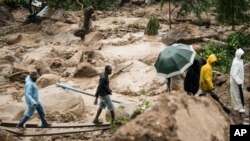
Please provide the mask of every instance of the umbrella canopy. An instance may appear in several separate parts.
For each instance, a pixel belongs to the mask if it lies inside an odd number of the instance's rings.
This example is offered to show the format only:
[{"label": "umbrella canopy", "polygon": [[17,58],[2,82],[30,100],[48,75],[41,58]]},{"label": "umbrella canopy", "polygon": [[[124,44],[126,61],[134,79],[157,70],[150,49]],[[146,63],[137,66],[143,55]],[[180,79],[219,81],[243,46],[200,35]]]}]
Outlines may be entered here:
[{"label": "umbrella canopy", "polygon": [[168,78],[182,73],[190,66],[191,66],[195,57],[196,53],[191,45],[179,44],[174,44],[164,49],[159,55],[154,65],[156,69],[158,74],[162,75]]}]

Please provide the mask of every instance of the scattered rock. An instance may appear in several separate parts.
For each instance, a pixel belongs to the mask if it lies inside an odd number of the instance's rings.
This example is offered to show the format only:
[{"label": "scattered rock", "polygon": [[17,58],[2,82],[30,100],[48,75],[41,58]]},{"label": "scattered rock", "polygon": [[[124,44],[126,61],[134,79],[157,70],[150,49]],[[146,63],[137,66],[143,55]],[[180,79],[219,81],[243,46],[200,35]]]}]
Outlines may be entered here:
[{"label": "scattered rock", "polygon": [[31,67],[20,64],[14,63],[14,64],[11,71],[10,75],[8,76],[11,81],[19,81],[24,82],[25,79],[28,74],[29,74],[30,70],[35,70],[31,68]]},{"label": "scattered rock", "polygon": [[230,78],[226,75],[222,73],[215,71],[213,71],[213,79],[214,77],[213,82],[216,84],[214,85],[221,86],[226,83],[229,79]]},{"label": "scattered rock", "polygon": [[76,67],[67,67],[67,69],[62,73],[63,77],[74,77],[74,75],[77,69]]},{"label": "scattered rock", "polygon": [[138,9],[134,11],[133,10],[133,15],[137,17],[143,17],[145,14],[145,10],[141,8]]},{"label": "scattered rock", "polygon": [[77,22],[77,21],[73,15],[69,13],[65,13],[67,14],[64,14],[65,20],[64,22],[70,24],[76,24]]},{"label": "scattered rock", "polygon": [[12,70],[12,73],[20,72],[24,71],[29,72],[30,68],[28,66],[21,64],[14,63]]},{"label": "scattered rock", "polygon": [[77,68],[76,73],[75,71],[74,77],[93,77],[98,75],[98,72],[91,64],[87,63],[80,63]]},{"label": "scattered rock", "polygon": [[52,20],[59,21],[64,21],[65,17],[64,18],[65,10],[64,9],[60,9],[56,11],[55,11],[53,15],[51,17]]},{"label": "scattered rock", "polygon": [[82,61],[83,53],[83,51],[81,50],[77,50],[79,51],[75,53],[68,61],[68,65],[69,67],[76,66]]},{"label": "scattered rock", "polygon": [[41,60],[36,60],[31,64],[35,66],[35,68],[40,75],[47,74],[53,73],[52,72],[48,63],[48,61],[46,61],[43,59]]},{"label": "scattered rock", "polygon": [[8,39],[6,42],[8,45],[12,45],[17,43],[21,41],[22,40],[22,36],[20,33],[17,37]]},{"label": "scattered rock", "polygon": [[197,53],[203,52],[204,51],[204,47],[203,49],[202,46],[198,44],[193,44],[193,46],[192,44],[193,48],[196,52]]},{"label": "scattered rock", "polygon": [[70,76],[70,72],[66,71],[65,70],[62,74],[62,77],[69,77]]},{"label": "scattered rock", "polygon": [[60,69],[60,68],[64,67],[63,61],[59,58],[55,58],[52,63],[51,62],[50,68],[54,70],[56,69]]},{"label": "scattered rock", "polygon": [[52,85],[58,82],[59,82],[60,77],[56,75],[52,74],[45,74],[41,76],[40,76],[37,81],[37,85],[41,88],[48,87],[46,86]]},{"label": "scattered rock", "polygon": [[90,46],[94,49],[92,50],[101,50],[103,46],[103,43],[98,42],[96,43],[95,43],[92,45]]},{"label": "scattered rock", "polygon": [[[130,115],[125,111],[123,107],[118,107],[114,109],[115,113],[115,120],[122,121],[128,121],[130,119]],[[105,113],[106,121],[110,121],[111,119],[110,111],[108,110],[106,110],[106,115]]]},{"label": "scattered rock", "polygon": [[89,45],[93,43],[98,41],[103,38],[103,36],[100,32],[96,31],[94,32],[90,32],[89,34],[85,35],[84,45],[88,46]]},{"label": "scattered rock", "polygon": [[10,76],[11,72],[12,72],[12,68],[10,64],[2,64],[4,65],[0,65],[0,76],[2,76],[6,77]]}]

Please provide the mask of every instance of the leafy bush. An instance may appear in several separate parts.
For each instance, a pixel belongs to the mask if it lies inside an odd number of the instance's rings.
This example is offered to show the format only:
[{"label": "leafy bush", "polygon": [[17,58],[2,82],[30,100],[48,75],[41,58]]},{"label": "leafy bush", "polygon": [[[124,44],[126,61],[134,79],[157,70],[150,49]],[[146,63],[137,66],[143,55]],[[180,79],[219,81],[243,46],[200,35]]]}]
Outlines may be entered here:
[{"label": "leafy bush", "polygon": [[151,16],[146,28],[144,32],[145,34],[150,35],[157,35],[158,33],[158,31],[160,27],[159,21],[158,21],[157,17],[153,16]]},{"label": "leafy bush", "polygon": [[213,43],[209,43],[204,45],[205,49],[205,51],[198,54],[198,56],[202,57],[206,59],[210,56],[208,55],[214,54],[216,55],[218,60],[216,64],[213,67],[213,69],[219,71],[219,72],[228,73],[230,70],[231,64],[234,57],[234,55],[230,54],[229,53],[227,47],[227,46],[219,44]]},{"label": "leafy bush", "polygon": [[133,112],[130,118],[133,119],[139,115],[145,112],[151,105],[151,103],[148,98],[148,94],[145,90],[141,90],[140,93],[141,98],[139,99],[140,103],[138,108]]},{"label": "leafy bush", "polygon": [[238,48],[243,47],[244,47],[250,44],[250,35],[246,35],[244,32],[240,31],[241,32],[235,32],[229,35],[228,40],[227,38],[228,45],[229,47],[235,50]]}]

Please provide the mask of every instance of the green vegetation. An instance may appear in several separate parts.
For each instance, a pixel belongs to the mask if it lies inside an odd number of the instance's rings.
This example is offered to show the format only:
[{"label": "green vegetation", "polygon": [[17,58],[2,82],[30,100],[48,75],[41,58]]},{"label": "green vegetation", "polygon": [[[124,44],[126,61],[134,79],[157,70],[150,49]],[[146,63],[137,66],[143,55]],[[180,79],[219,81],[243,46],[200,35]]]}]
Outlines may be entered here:
[{"label": "green vegetation", "polygon": [[0,0],[0,5],[4,5],[6,7],[11,10],[15,9],[21,6],[21,5],[25,5],[25,0]]},{"label": "green vegetation", "polygon": [[228,53],[228,51],[227,46],[219,44],[213,43],[208,43],[204,45],[205,49],[205,51],[198,54],[198,56],[202,57],[206,59],[207,59],[210,54],[215,54],[217,57],[218,61],[214,66],[214,70],[216,70],[220,72],[227,73],[230,71],[230,68],[232,60],[234,57],[234,55]]},{"label": "green vegetation", "polygon": [[[206,13],[211,12],[215,12],[218,21],[223,24],[228,25],[232,25],[233,29],[236,24],[241,23],[246,23],[250,21],[250,18],[248,13],[247,13],[250,9],[250,4],[249,0],[161,0],[161,9],[163,6],[164,2],[168,1],[174,3],[174,5],[178,5],[182,8],[180,8],[180,12],[190,13],[192,12],[200,19],[201,19],[201,15],[204,11]],[[171,8],[169,5],[170,16],[169,14],[171,20],[171,15],[175,8]]]},{"label": "green vegetation", "polygon": [[145,112],[151,105],[150,101],[148,99],[148,94],[145,90],[141,90],[140,93],[141,98],[140,98],[139,102],[140,101],[139,107],[135,110],[131,116],[131,119],[133,119],[139,115]]},{"label": "green vegetation", "polygon": [[236,25],[238,23],[242,23],[247,22],[249,21],[249,17],[247,15],[247,11],[250,10],[250,5],[248,0],[216,0],[216,10],[215,10],[218,15],[217,16],[217,20],[223,24],[232,25],[232,26],[234,30],[234,25]]},{"label": "green vegetation", "polygon": [[[56,8],[57,9],[62,8],[66,10],[79,10],[81,9],[81,5],[83,5],[84,8],[89,6],[93,6],[95,10],[111,10],[115,8],[118,4],[119,0],[77,0],[40,0],[42,1],[46,1],[50,7]],[[0,5],[3,5],[11,9],[13,9],[21,6],[22,5],[27,5],[27,1],[26,3],[25,0],[0,0]]]},{"label": "green vegetation", "polygon": [[[218,62],[214,65],[214,69],[221,72],[225,73],[229,73],[232,61],[235,56],[235,52],[238,48],[242,48],[243,50],[248,48],[249,50],[250,39],[250,35],[245,34],[245,33],[241,31],[239,32],[235,32],[229,35],[227,39],[226,45],[219,44],[213,43],[208,43],[204,45],[205,49],[205,51],[198,54],[199,57],[207,58],[209,55],[214,53],[217,57],[218,58]],[[250,61],[250,57],[249,55],[245,55],[244,61]]]},{"label": "green vegetation", "polygon": [[159,21],[158,21],[157,17],[153,16],[151,16],[146,28],[145,29],[144,33],[148,35],[157,35],[158,33],[158,31],[160,27]]}]

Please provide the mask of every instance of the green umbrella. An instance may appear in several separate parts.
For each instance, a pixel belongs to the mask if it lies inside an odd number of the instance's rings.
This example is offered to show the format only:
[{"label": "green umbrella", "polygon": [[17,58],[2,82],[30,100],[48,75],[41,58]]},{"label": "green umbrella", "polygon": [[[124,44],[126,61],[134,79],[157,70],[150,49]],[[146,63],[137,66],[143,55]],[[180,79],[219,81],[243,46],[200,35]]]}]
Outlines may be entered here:
[{"label": "green umbrella", "polygon": [[196,53],[191,45],[179,44],[174,44],[164,49],[159,55],[154,65],[156,69],[158,74],[162,75],[168,78],[173,76],[176,75],[183,73],[188,67],[192,65]]}]

